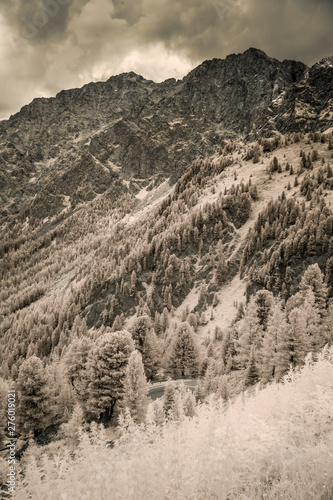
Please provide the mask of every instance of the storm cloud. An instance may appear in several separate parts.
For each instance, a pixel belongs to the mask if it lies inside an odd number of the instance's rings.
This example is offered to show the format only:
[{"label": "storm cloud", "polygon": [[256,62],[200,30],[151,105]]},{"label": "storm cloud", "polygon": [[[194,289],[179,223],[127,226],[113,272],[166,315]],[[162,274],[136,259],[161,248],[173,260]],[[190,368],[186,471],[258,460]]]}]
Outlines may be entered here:
[{"label": "storm cloud", "polygon": [[53,0],[0,0],[0,119],[6,118],[35,97],[53,95],[62,89],[81,86],[89,81],[103,80],[114,74],[132,70],[148,78],[160,81],[169,77],[181,77],[203,60],[218,57],[222,58],[231,53],[242,52],[251,46],[264,50],[268,55],[281,59],[295,59],[311,64],[333,53],[332,29],[333,25],[333,1],[327,0],[206,0]]}]

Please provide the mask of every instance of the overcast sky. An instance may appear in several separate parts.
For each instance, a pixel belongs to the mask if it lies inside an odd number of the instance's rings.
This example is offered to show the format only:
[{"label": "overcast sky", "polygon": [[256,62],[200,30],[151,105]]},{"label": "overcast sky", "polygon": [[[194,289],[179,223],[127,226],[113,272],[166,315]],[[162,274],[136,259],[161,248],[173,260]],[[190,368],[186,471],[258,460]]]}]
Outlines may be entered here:
[{"label": "overcast sky", "polygon": [[251,47],[262,49],[269,55],[281,59],[295,59],[311,64],[333,53],[333,0],[0,0],[0,119],[5,119],[36,97],[54,95],[63,89],[81,86],[90,81],[105,80],[112,75],[132,70],[150,79],[161,81],[170,77],[181,78],[191,69],[206,59],[215,57],[224,58],[227,54],[242,52]]}]

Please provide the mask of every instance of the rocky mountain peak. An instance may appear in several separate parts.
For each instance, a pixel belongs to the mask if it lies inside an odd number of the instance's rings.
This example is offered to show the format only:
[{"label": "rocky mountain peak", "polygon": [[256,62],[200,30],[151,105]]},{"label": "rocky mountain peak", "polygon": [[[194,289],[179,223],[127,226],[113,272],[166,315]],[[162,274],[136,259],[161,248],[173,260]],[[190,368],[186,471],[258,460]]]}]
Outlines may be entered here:
[{"label": "rocky mountain peak", "polygon": [[[125,180],[139,179],[143,182],[158,181],[167,178],[176,179],[193,159],[213,153],[229,139],[247,139],[298,130],[325,130],[333,125],[332,95],[333,91],[333,71],[332,58],[327,58],[310,68],[297,61],[279,61],[254,48],[250,48],[242,54],[232,54],[223,59],[206,60],[181,80],[169,79],[161,83],[156,83],[132,72],[113,76],[105,82],[90,83],[79,89],[62,90],[55,97],[35,99],[8,120],[0,123],[0,193],[3,204],[3,216],[20,213],[24,208],[24,213],[29,214],[31,202],[47,187],[47,196],[62,196],[52,176],[54,172],[64,175],[76,165],[85,165],[79,161],[89,153],[96,167],[97,177],[104,168],[105,190],[109,189],[116,176]],[[85,180],[84,190],[88,190],[91,198],[96,191],[87,178],[82,176]],[[48,210],[47,204],[40,214],[43,218]],[[80,186],[73,185],[73,190],[81,192]],[[63,206],[60,197],[56,206]]]}]

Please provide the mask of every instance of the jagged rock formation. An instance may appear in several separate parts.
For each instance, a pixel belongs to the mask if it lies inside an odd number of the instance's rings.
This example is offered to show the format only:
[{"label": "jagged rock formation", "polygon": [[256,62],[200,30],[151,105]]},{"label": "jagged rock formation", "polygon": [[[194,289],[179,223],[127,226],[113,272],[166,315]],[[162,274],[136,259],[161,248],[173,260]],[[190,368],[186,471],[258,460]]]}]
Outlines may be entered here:
[{"label": "jagged rock formation", "polygon": [[309,68],[300,62],[290,61],[280,62],[255,49],[249,49],[245,53],[204,62],[181,80],[170,79],[158,84],[131,73],[111,77],[107,82],[91,83],[80,89],[62,91],[54,98],[36,99],[8,120],[0,123],[0,195],[3,217],[20,214],[42,219],[78,202],[92,199],[97,195],[114,188],[115,180],[120,177],[126,180],[139,180],[130,187],[138,187],[143,180],[171,178],[178,178],[190,162],[196,158],[211,154],[227,139],[243,139],[289,131],[325,130],[333,125],[333,58],[327,58]]}]

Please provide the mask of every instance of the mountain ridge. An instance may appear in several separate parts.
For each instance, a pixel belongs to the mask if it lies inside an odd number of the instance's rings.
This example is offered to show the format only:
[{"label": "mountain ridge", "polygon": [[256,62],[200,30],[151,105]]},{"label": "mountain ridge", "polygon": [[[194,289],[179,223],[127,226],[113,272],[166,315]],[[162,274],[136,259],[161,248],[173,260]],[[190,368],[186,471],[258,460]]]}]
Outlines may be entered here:
[{"label": "mountain ridge", "polygon": [[[232,54],[223,59],[215,59],[204,61],[181,80],[169,79],[158,84],[132,72],[110,77],[106,82],[88,83],[80,89],[63,90],[54,97],[35,99],[6,121],[0,122],[0,192],[3,218],[14,215],[29,216],[31,202],[47,184],[50,195],[58,197],[56,204],[62,211],[64,207],[57,186],[50,186],[50,179],[54,172],[67,170],[91,154],[96,168],[95,176],[99,177],[100,165],[109,172],[105,185],[105,191],[111,187],[116,173],[119,178],[126,181],[136,178],[146,182],[160,182],[169,177],[175,181],[195,158],[213,154],[229,140],[251,140],[280,133],[318,130],[323,131],[333,126],[333,105],[331,101],[333,94],[333,69],[326,59],[309,68],[302,63],[286,60],[281,62],[268,56],[261,50],[251,48],[242,54]],[[76,188],[98,194],[88,181]],[[71,198],[84,201],[85,197],[75,192]],[[46,205],[39,216],[44,219],[49,212]]]}]

